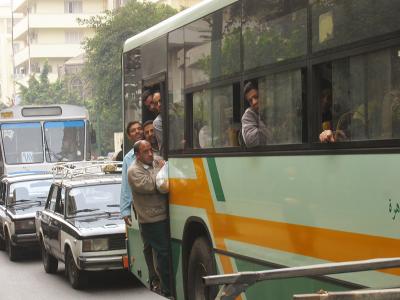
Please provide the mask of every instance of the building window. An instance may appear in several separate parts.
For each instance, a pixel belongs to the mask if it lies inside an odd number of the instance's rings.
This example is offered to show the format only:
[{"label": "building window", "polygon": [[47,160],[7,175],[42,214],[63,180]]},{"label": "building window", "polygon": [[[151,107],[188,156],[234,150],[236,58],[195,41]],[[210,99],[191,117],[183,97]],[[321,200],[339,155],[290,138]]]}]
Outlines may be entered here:
[{"label": "building window", "polygon": [[83,86],[82,81],[78,78],[74,78],[73,80],[72,78],[70,85],[71,83],[71,92],[76,95],[80,97],[82,100],[83,96]]},{"label": "building window", "polygon": [[29,34],[29,43],[32,44],[37,44],[38,40],[38,36],[37,32],[31,31]]},{"label": "building window", "polygon": [[65,3],[65,13],[82,13],[82,1],[76,1],[66,0]]},{"label": "building window", "polygon": [[31,72],[36,73],[40,73],[40,68],[39,63],[31,63]]},{"label": "building window", "polygon": [[68,44],[79,44],[82,42],[83,38],[83,32],[79,31],[66,31],[65,34],[65,42]]}]

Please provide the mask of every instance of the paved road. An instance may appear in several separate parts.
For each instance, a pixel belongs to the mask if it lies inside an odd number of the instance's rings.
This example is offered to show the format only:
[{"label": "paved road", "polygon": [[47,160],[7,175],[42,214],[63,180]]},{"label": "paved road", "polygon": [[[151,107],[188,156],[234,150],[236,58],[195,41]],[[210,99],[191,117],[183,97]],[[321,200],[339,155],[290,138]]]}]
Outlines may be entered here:
[{"label": "paved road", "polygon": [[73,290],[64,274],[64,265],[60,264],[58,274],[45,274],[39,254],[24,254],[22,258],[17,262],[10,262],[7,255],[4,251],[0,251],[0,300],[61,300],[110,299],[122,299],[159,300],[166,299],[149,291],[145,288],[131,275],[126,272],[99,272],[90,277],[90,283],[88,288],[83,291]]}]

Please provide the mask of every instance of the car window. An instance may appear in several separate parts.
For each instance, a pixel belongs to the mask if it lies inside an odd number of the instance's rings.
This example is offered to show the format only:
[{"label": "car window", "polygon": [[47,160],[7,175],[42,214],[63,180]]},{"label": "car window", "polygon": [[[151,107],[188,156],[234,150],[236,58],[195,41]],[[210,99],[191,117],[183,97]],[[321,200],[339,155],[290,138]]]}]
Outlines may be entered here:
[{"label": "car window", "polygon": [[93,185],[82,187],[78,187],[71,189],[68,195],[67,204],[67,216],[73,216],[82,214],[99,213],[104,213],[102,212],[112,213],[119,212],[120,184],[111,184]]},{"label": "car window", "polygon": [[64,215],[64,211],[65,195],[65,188],[60,188],[58,189],[59,193],[55,196],[57,197],[56,200],[55,212],[59,214]]},{"label": "car window", "polygon": [[48,201],[46,205],[46,209],[48,209],[52,211],[56,210],[55,209],[57,197],[57,192],[58,194],[59,187],[54,185],[52,188],[51,193],[50,199]]},{"label": "car window", "polygon": [[3,205],[4,205],[5,202],[4,201],[5,197],[4,196],[5,192],[4,194],[5,185],[4,182],[0,182],[0,204]]}]

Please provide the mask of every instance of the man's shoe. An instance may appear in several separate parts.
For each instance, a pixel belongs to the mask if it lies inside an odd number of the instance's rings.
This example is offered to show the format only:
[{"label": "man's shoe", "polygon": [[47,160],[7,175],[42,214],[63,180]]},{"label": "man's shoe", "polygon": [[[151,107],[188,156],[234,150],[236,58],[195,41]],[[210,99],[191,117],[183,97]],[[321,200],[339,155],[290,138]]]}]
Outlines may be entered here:
[{"label": "man's shoe", "polygon": [[152,291],[158,294],[161,294],[161,285],[159,280],[157,279],[153,279],[150,285],[151,292]]}]

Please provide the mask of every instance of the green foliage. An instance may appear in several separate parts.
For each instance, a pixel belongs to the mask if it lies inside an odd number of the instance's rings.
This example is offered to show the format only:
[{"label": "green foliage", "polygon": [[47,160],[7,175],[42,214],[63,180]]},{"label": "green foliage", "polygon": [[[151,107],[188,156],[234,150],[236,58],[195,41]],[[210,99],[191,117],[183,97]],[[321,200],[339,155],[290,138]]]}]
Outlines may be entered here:
[{"label": "green foliage", "polygon": [[48,77],[49,67],[46,61],[43,68],[38,80],[33,74],[29,79],[27,87],[20,85],[20,89],[21,105],[29,105],[36,104],[34,105],[49,104],[71,104],[82,105],[82,99],[70,93],[69,92],[65,81],[58,80],[54,83],[50,83]]},{"label": "green foliage", "polygon": [[98,16],[81,22],[87,25],[95,30],[95,37],[85,40],[85,48],[87,56],[87,60],[84,71],[88,79],[93,90],[93,96],[95,103],[90,111],[91,118],[97,131],[98,145],[99,152],[104,154],[113,150],[113,133],[123,131],[122,116],[122,82],[121,57],[124,41],[130,37],[135,35],[150,27],[175,14],[177,11],[169,6],[151,3],[143,3],[133,0],[118,10],[107,12],[105,16]]}]

